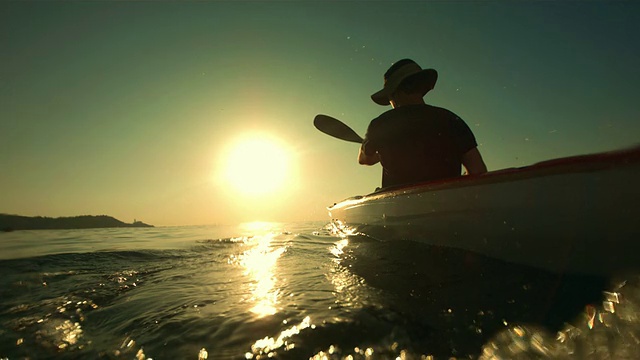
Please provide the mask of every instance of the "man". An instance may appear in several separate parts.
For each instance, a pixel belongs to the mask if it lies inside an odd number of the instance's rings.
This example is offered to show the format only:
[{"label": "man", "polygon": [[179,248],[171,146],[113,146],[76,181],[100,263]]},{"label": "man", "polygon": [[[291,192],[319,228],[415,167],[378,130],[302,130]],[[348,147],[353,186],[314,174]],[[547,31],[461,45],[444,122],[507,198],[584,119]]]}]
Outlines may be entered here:
[{"label": "man", "polygon": [[390,104],[393,108],[371,121],[359,152],[358,163],[365,165],[373,165],[380,162],[383,168],[382,187],[451,178],[460,176],[462,164],[470,175],[481,174],[487,172],[486,166],[478,149],[474,135],[465,122],[451,111],[425,104],[423,96],[434,87],[438,77],[435,69],[423,69],[411,59],[403,59],[392,65],[384,75],[384,88],[371,96],[372,100],[378,104],[385,106]]}]

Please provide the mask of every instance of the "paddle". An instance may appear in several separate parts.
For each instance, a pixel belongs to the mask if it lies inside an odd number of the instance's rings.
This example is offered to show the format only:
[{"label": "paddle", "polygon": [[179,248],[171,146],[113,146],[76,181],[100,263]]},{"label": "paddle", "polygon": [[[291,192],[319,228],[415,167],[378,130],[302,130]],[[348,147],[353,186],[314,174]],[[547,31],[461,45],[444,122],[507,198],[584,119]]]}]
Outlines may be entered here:
[{"label": "paddle", "polygon": [[358,135],[355,131],[341,121],[334,118],[330,116],[326,115],[318,114],[314,119],[314,125],[317,129],[326,134],[342,140],[358,143],[363,143],[363,138]]}]

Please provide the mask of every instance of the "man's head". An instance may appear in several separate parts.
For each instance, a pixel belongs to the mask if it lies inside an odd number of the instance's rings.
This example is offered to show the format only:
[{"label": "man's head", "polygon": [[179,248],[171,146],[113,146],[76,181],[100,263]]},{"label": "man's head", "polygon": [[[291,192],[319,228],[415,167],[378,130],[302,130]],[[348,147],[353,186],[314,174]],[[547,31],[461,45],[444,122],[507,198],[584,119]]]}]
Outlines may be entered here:
[{"label": "man's head", "polygon": [[423,69],[416,63],[412,60],[408,59],[402,59],[391,66],[384,75],[384,88],[371,96],[372,100],[380,105],[389,105],[392,95],[399,90],[408,94],[419,94],[420,97],[424,96],[427,92],[434,88],[438,75],[436,70],[432,69]]}]

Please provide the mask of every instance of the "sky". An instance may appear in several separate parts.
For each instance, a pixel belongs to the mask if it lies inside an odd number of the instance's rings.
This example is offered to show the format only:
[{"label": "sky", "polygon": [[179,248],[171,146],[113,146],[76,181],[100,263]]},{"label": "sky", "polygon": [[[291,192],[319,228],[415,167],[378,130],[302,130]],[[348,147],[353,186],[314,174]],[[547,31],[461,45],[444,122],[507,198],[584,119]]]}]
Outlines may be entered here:
[{"label": "sky", "polygon": [[[424,99],[428,104],[444,107],[459,115],[472,129],[489,170],[523,166],[548,159],[624,148],[640,143],[640,104],[637,87],[640,79],[640,3],[633,1],[392,1],[276,1],[161,1],[21,2],[4,1],[0,8],[0,213],[40,216],[110,215],[129,223],[135,219],[159,226],[239,223],[258,220],[287,222],[329,220],[326,207],[346,197],[372,192],[381,182],[381,166],[365,167],[357,164],[358,145],[335,139],[317,131],[311,124],[316,113],[337,117],[363,136],[371,119],[390,108],[374,104],[369,96],[382,87],[384,71],[395,61],[407,57],[440,73],[437,85]],[[252,191],[249,179],[273,182],[272,188]]]}]

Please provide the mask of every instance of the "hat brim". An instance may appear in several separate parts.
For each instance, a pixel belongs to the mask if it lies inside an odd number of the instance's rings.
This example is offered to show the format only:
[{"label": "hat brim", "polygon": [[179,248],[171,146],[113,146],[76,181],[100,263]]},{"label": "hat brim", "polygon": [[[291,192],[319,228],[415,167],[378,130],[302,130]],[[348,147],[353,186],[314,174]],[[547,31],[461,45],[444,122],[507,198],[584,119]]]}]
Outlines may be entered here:
[{"label": "hat brim", "polygon": [[[431,90],[433,89],[437,81],[438,75],[437,71],[434,69],[423,69],[421,71],[411,75],[402,80],[403,81],[411,78],[412,79],[419,77],[419,82],[421,85],[421,91],[423,96]],[[384,106],[390,105],[390,101],[389,97],[396,91],[397,87],[393,88],[386,87],[381,90],[371,95],[371,99],[377,104]]]}]

